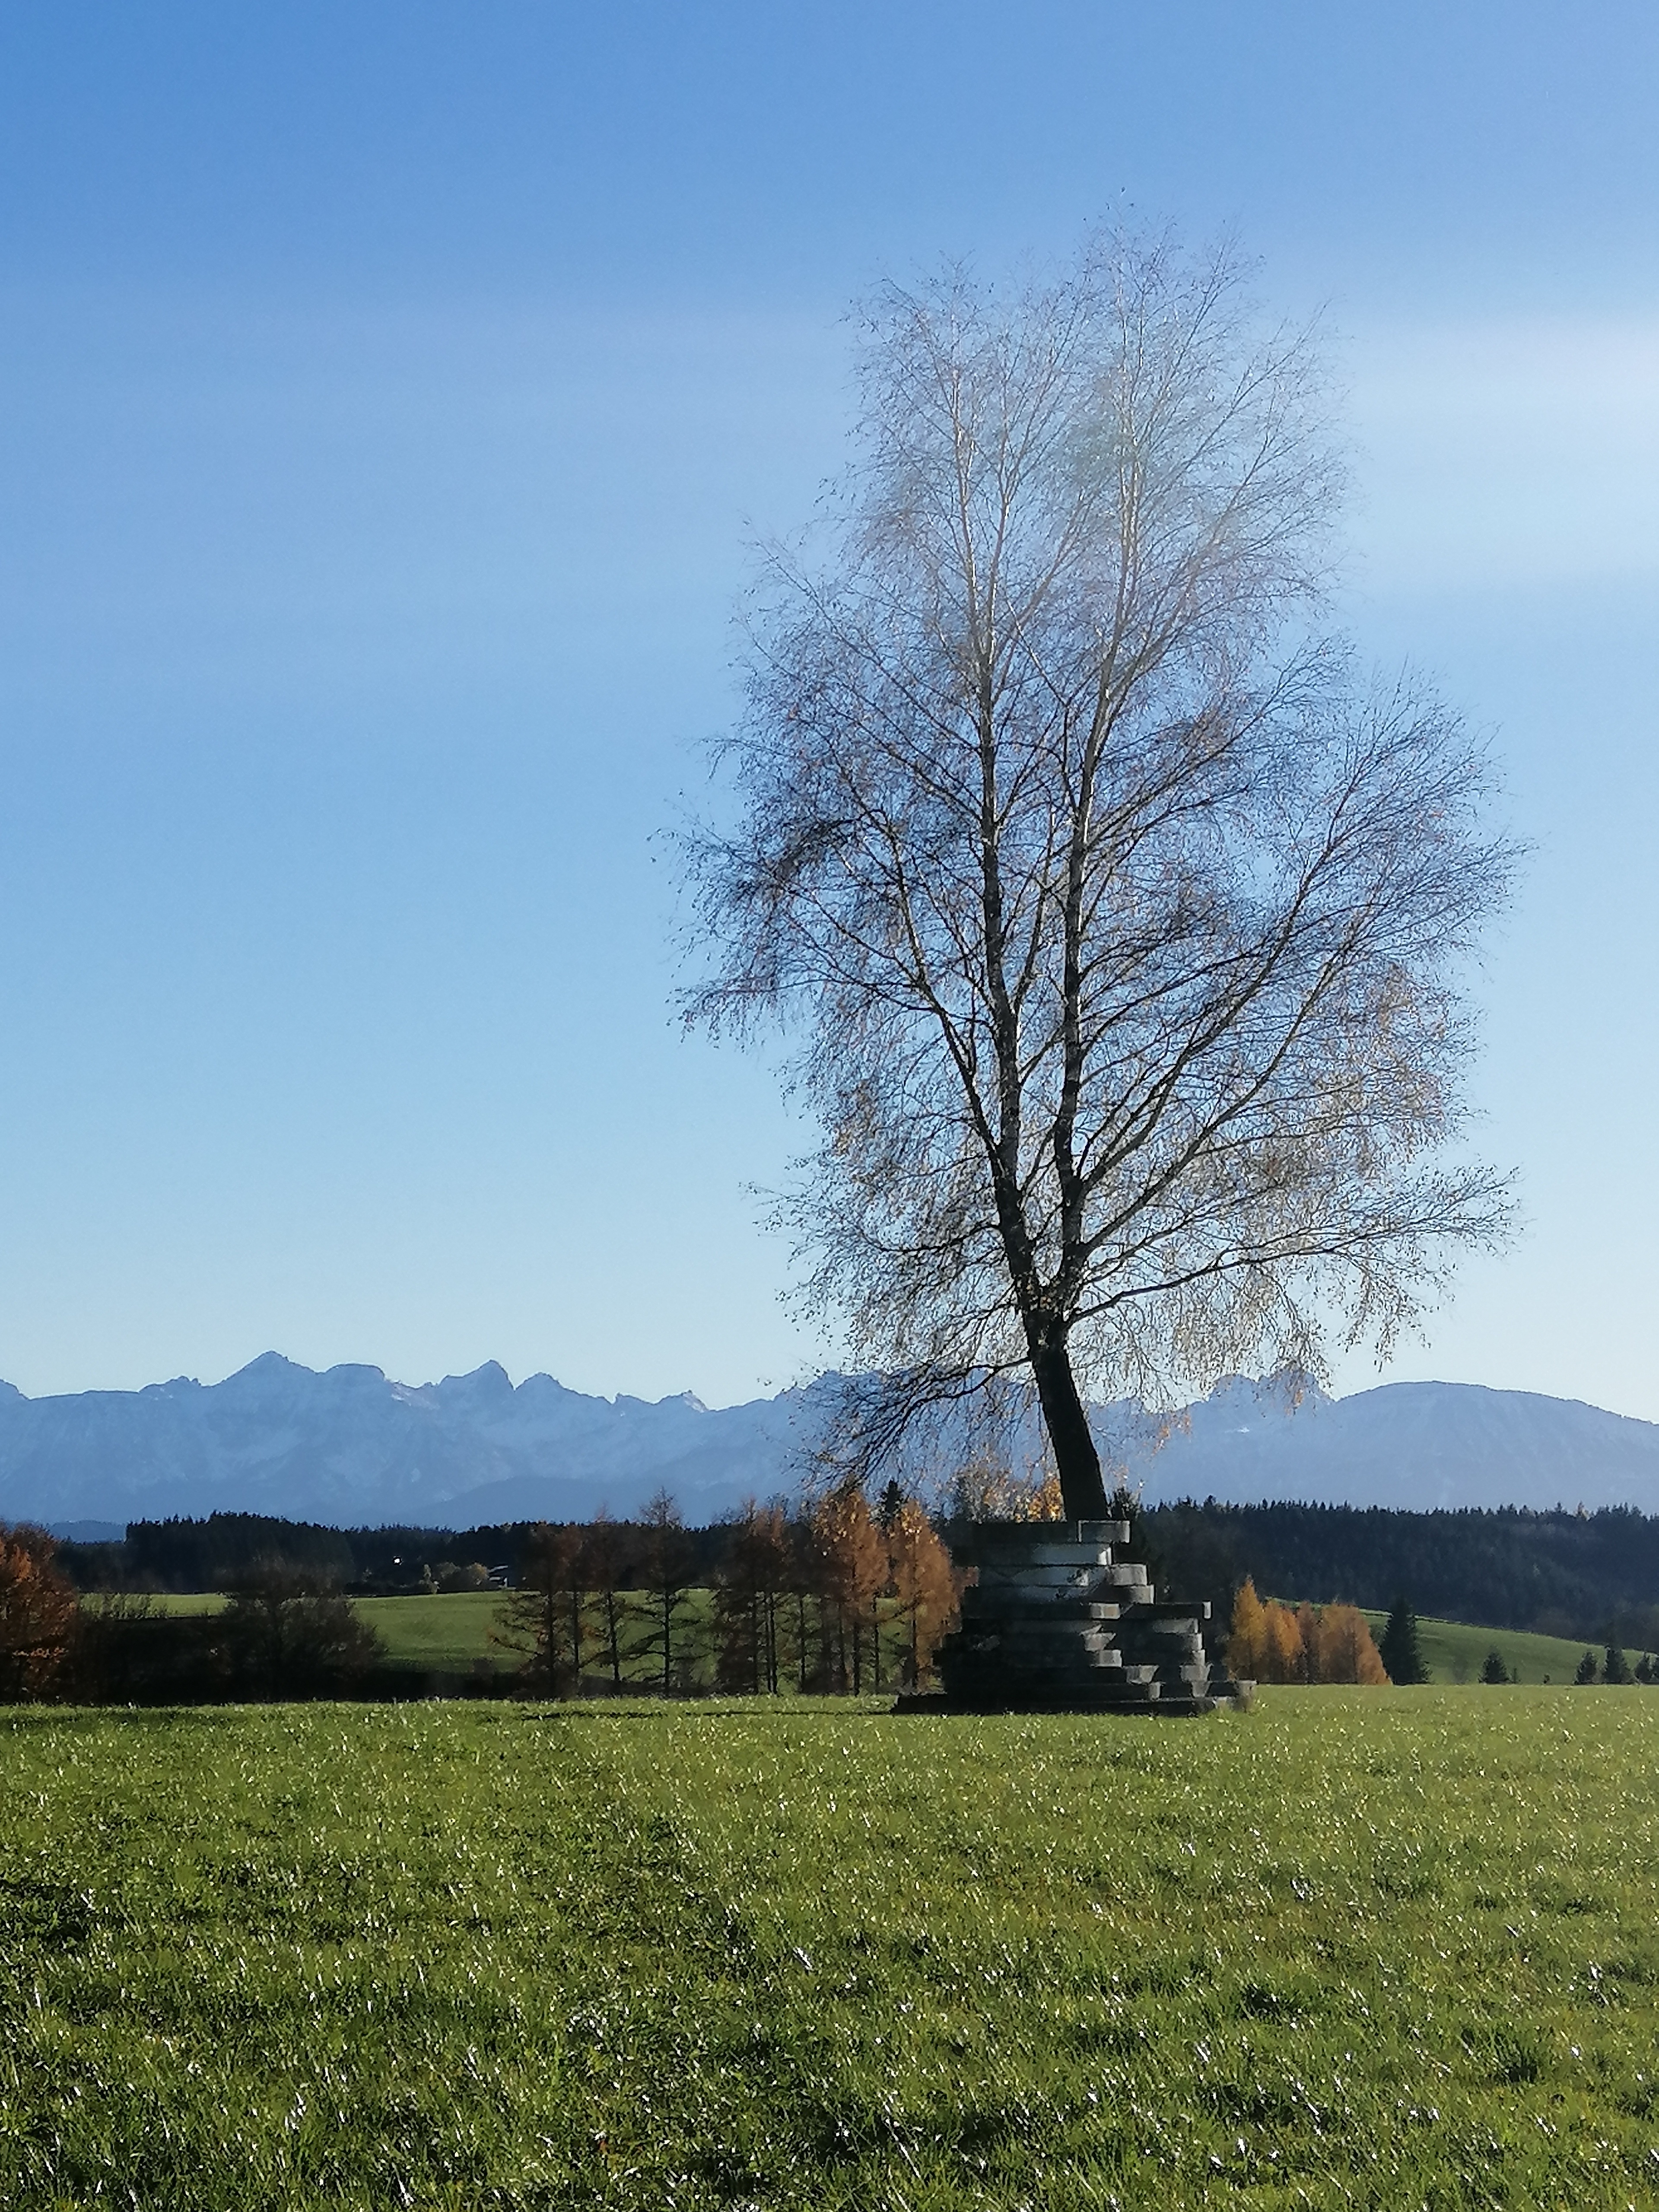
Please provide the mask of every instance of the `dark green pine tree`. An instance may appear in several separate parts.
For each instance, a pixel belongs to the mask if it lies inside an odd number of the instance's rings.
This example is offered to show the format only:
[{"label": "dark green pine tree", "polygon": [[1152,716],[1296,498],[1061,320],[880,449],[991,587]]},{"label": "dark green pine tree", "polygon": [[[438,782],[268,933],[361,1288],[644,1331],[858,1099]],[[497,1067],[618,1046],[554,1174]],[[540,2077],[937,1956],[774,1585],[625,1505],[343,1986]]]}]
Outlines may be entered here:
[{"label": "dark green pine tree", "polygon": [[1573,1680],[1577,1686],[1594,1685],[1599,1679],[1599,1671],[1594,1650],[1587,1649],[1577,1665]]},{"label": "dark green pine tree", "polygon": [[1377,1650],[1392,1684],[1401,1686],[1427,1682],[1430,1678],[1420,1651],[1417,1616],[1404,1595],[1397,1598],[1390,1613]]},{"label": "dark green pine tree", "polygon": [[1483,1664],[1480,1679],[1484,1684],[1499,1685],[1509,1683],[1512,1678],[1499,1650],[1494,1646],[1489,1652]]},{"label": "dark green pine tree", "polygon": [[1609,1643],[1606,1649],[1602,1679],[1607,1685],[1629,1685],[1633,1678],[1625,1650],[1615,1643]]}]

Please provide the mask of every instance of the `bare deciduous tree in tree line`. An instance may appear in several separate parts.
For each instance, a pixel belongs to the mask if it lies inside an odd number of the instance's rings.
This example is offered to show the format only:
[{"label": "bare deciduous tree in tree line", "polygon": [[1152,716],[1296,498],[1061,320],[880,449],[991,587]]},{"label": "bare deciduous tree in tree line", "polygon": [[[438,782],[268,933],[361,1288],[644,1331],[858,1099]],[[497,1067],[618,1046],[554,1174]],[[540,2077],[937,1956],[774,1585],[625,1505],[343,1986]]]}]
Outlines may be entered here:
[{"label": "bare deciduous tree in tree line", "polygon": [[683,1692],[704,1684],[745,1694],[777,1694],[786,1687],[835,1693],[884,1687],[896,1670],[906,1683],[923,1679],[957,1602],[957,1586],[947,1552],[921,1505],[893,1491],[877,1521],[857,1489],[845,1488],[791,1516],[781,1505],[747,1503],[730,1522],[708,1607],[692,1585],[694,1547],[672,1498],[659,1492],[641,1523],[623,1527],[604,1518],[586,1528],[541,1524],[525,1534],[518,1587],[506,1601],[495,1644],[521,1655],[518,1680],[532,1694],[568,1695],[599,1687]]},{"label": "bare deciduous tree in tree line", "polygon": [[518,1584],[502,1610],[502,1620],[493,1640],[506,1649],[523,1653],[519,1675],[525,1686],[539,1694],[556,1695],[579,1684],[584,1649],[580,1615],[581,1529],[572,1526],[542,1522],[526,1530],[521,1545]]},{"label": "bare deciduous tree in tree line", "polygon": [[789,1562],[790,1534],[787,1517],[779,1505],[759,1506],[752,1498],[746,1501],[732,1523],[727,1550],[714,1595],[714,1632],[717,1645],[715,1681],[720,1688],[754,1693],[778,1693],[781,1678],[785,1597]]},{"label": "bare deciduous tree in tree line", "polygon": [[693,1653],[689,1638],[681,1633],[690,1600],[690,1553],[679,1507],[665,1489],[659,1488],[649,1501],[643,1514],[643,1632],[635,1648],[638,1655],[652,1657],[659,1690],[665,1695],[690,1686]]},{"label": "bare deciduous tree in tree line", "polygon": [[1498,1178],[1444,1152],[1463,1128],[1459,1081],[1472,1042],[1456,970],[1504,887],[1510,853],[1480,828],[1489,775],[1455,717],[1415,683],[1363,684],[1343,647],[1316,634],[1341,483],[1317,348],[1306,333],[1263,325],[1231,258],[1105,236],[1063,275],[1007,295],[961,272],[878,295],[866,319],[856,459],[834,501],[822,556],[774,554],[753,619],[746,717],[724,751],[738,799],[735,827],[687,841],[701,930],[721,949],[689,1018],[740,1035],[779,1021],[799,1047],[793,1073],[824,1134],[783,1212],[813,1263],[809,1293],[848,1319],[852,1357],[890,1378],[859,1411],[860,1449],[872,1460],[919,1413],[1011,1377],[1035,1387],[1069,1516],[1102,1515],[1107,1499],[1083,1394],[1101,1388],[1160,1400],[1263,1364],[1321,1373],[1332,1343],[1388,1345],[1439,1282],[1456,1249],[1498,1238],[1509,1208]]},{"label": "bare deciduous tree in tree line", "polygon": [[620,1690],[623,1683],[622,1637],[623,1610],[620,1592],[625,1567],[622,1531],[603,1510],[586,1532],[582,1557],[584,1582],[594,1617],[594,1637],[599,1647],[601,1664],[608,1674],[613,1690]]},{"label": "bare deciduous tree in tree line", "polygon": [[809,1520],[799,1515],[791,1524],[791,1540],[786,1573],[786,1593],[793,1615],[795,1687],[801,1695],[810,1689],[812,1668],[808,1624],[808,1606],[817,1607],[818,1587],[818,1562]]},{"label": "bare deciduous tree in tree line", "polygon": [[384,1640],[356,1614],[349,1601],[330,1579],[280,1559],[255,1560],[232,1588],[226,1607],[216,1624],[214,1643],[231,1683],[240,1693],[282,1700],[337,1694],[350,1682],[362,1680],[385,1656]]}]

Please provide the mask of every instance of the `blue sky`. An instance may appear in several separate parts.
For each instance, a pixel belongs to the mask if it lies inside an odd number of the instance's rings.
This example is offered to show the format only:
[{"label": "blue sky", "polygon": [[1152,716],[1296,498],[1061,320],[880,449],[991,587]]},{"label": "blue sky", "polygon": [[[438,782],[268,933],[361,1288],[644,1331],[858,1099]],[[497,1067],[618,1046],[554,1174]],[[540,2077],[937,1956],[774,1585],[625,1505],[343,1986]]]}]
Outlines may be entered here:
[{"label": "blue sky", "polygon": [[313,1364],[362,1358],[413,1381],[495,1358],[590,1389],[734,1399],[798,1378],[826,1351],[778,1305],[788,1256],[759,1231],[747,1185],[775,1180],[797,1138],[763,1064],[680,1039],[671,1019],[672,884],[653,839],[700,779],[695,745],[724,722],[746,532],[793,528],[842,453],[848,298],[944,253],[1062,255],[1102,216],[1238,232],[1286,310],[1328,309],[1358,456],[1348,617],[1368,651],[1423,663],[1496,743],[1534,861],[1484,972],[1486,1148],[1519,1170],[1528,1231],[1510,1258],[1468,1268],[1458,1296],[1389,1371],[1543,1389],[1659,1419],[1655,1336],[1655,708],[1650,676],[1659,575],[1659,15],[1636,5],[145,5],[37,0],[0,15],[0,1372],[31,1393],[224,1373],[269,1346]]}]

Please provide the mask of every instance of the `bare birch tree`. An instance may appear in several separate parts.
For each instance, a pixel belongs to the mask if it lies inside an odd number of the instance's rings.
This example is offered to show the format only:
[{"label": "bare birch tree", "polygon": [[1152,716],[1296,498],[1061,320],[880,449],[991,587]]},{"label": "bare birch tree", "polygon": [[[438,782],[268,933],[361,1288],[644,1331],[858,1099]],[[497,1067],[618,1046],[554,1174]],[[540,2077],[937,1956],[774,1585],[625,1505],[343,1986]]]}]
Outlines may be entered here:
[{"label": "bare birch tree", "polygon": [[1366,688],[1343,646],[1317,634],[1342,473],[1310,337],[1262,325],[1232,259],[1109,236],[1091,241],[1068,272],[1007,295],[960,272],[876,297],[865,331],[855,463],[831,500],[823,551],[771,556],[752,623],[746,715],[724,750],[738,800],[735,828],[690,840],[700,927],[720,951],[689,1012],[718,1031],[779,1022],[798,1049],[793,1073],[823,1133],[784,1211],[813,1263],[810,1290],[848,1317],[853,1354],[891,1378],[865,1436],[887,1442],[916,1410],[1014,1376],[1035,1387],[1069,1516],[1105,1510],[1084,1393],[1103,1387],[1163,1400],[1254,1364],[1321,1370],[1332,1342],[1387,1344],[1438,1284],[1456,1248],[1498,1237],[1507,1212],[1502,1182],[1459,1156],[1461,1073],[1472,1042],[1457,970],[1504,884],[1510,853],[1482,828],[1487,771],[1455,716],[1413,682]]}]

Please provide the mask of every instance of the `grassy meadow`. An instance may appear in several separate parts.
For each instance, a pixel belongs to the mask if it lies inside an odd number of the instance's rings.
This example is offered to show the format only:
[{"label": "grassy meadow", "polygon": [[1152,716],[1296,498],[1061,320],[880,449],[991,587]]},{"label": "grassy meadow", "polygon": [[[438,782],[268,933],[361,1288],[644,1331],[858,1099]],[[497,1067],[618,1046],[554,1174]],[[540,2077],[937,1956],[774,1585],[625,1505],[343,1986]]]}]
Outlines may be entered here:
[{"label": "grassy meadow", "polygon": [[[1489,1652],[1498,1649],[1516,1682],[1531,1685],[1570,1683],[1585,1648],[1594,1648],[1599,1662],[1603,1656],[1601,1646],[1544,1635],[1427,1619],[1419,1620],[1419,1648],[1433,1683],[1479,1683],[1481,1668]],[[1379,1638],[1388,1616],[1385,1612],[1367,1612],[1364,1616]]]},{"label": "grassy meadow", "polygon": [[1659,2199],[1659,1699],[1641,1690],[1268,1691],[1252,1714],[1194,1723],[1079,1717],[906,1718],[848,1705],[547,1707],[495,1703],[0,1713],[0,2202],[10,2207],[634,2208],[1284,2207],[1651,2207]]},{"label": "grassy meadow", "polygon": [[520,1656],[490,1642],[504,1607],[500,1589],[441,1595],[355,1599],[355,1612],[384,1639],[388,1664],[465,1673],[480,1659],[490,1659],[505,1672],[520,1664]]},{"label": "grassy meadow", "polygon": [[[478,1660],[489,1660],[505,1674],[519,1664],[518,1656],[490,1640],[502,1607],[502,1593],[493,1591],[356,1599],[355,1609],[385,1640],[387,1664],[466,1674]],[[1569,1683],[1585,1646],[1582,1642],[1431,1620],[1419,1621],[1420,1645],[1434,1683],[1477,1682],[1487,1652],[1497,1647],[1517,1681],[1530,1685]],[[216,1610],[226,1601],[221,1595],[171,1595],[154,1601],[170,1611],[198,1613]],[[707,1610],[708,1593],[696,1592],[694,1626]],[[1369,1611],[1364,1616],[1379,1636],[1387,1615]],[[637,1676],[649,1670],[649,1662],[639,1662],[629,1669]]]},{"label": "grassy meadow", "polygon": [[[465,1672],[479,1658],[489,1658],[505,1672],[518,1663],[514,1654],[490,1643],[501,1604],[501,1592],[477,1592],[428,1596],[359,1599],[355,1601],[358,1613],[375,1628],[386,1642],[388,1663]],[[1570,1683],[1586,1644],[1582,1641],[1425,1619],[1419,1621],[1419,1645],[1434,1684],[1478,1683],[1486,1656],[1495,1648],[1500,1651],[1515,1682],[1533,1685]],[[1380,1637],[1387,1613],[1369,1611],[1364,1617]],[[698,1615],[707,1612],[708,1593],[697,1592]],[[168,1603],[217,1603],[222,1601],[170,1600]],[[649,1671],[647,1662],[631,1671]]]}]

